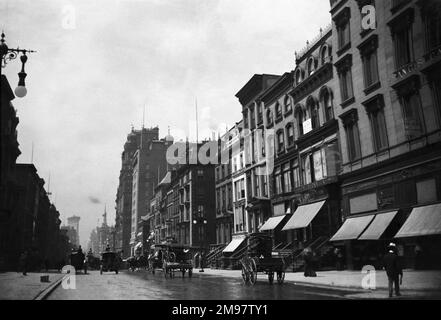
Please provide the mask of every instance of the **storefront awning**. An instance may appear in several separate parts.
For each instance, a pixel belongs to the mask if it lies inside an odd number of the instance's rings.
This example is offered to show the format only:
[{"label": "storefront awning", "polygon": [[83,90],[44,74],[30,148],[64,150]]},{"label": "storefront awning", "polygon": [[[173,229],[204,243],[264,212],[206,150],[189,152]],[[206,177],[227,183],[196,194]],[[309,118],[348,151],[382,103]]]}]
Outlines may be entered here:
[{"label": "storefront awning", "polygon": [[228,245],[223,251],[223,252],[227,253],[231,253],[235,251],[243,242],[245,240],[245,236],[241,237],[239,237],[233,238],[231,242]]},{"label": "storefront awning", "polygon": [[372,221],[374,219],[374,215],[368,215],[370,216],[365,216],[352,218],[348,218],[337,232],[331,239],[330,241],[335,241],[352,240],[357,239],[360,235]]},{"label": "storefront awning", "polygon": [[421,236],[441,234],[441,204],[437,204],[413,209],[410,215],[402,227],[398,232],[395,237],[399,238]]},{"label": "storefront awning", "polygon": [[380,238],[392,221],[396,215],[397,215],[398,211],[394,211],[392,212],[384,213],[376,215],[373,221],[358,239],[359,240],[376,240],[380,239]]},{"label": "storefront awning", "polygon": [[320,201],[322,202],[318,202],[298,207],[291,218],[283,228],[282,230],[286,230],[299,229],[307,227],[318,213],[322,207],[325,201]]},{"label": "storefront awning", "polygon": [[259,230],[260,232],[265,231],[274,230],[282,221],[286,216],[287,215],[283,215],[281,216],[273,217],[269,218]]}]

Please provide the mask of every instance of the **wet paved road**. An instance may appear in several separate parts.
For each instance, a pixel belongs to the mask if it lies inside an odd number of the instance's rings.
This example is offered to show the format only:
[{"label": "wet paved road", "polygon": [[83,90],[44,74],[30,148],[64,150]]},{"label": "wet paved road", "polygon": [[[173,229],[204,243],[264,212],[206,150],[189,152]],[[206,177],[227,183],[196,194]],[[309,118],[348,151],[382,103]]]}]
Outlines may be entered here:
[{"label": "wet paved road", "polygon": [[64,290],[61,285],[48,296],[47,300],[176,300],[282,300],[315,299],[344,299],[346,292],[340,291],[298,286],[289,283],[269,285],[264,275],[258,277],[258,282],[253,286],[244,285],[240,279],[194,273],[193,278],[182,278],[179,274],[173,279],[165,279],[160,271],[154,275],[143,272],[122,272],[117,275],[113,273],[105,273],[101,276],[98,271],[92,271],[89,275],[76,274],[76,290]]}]

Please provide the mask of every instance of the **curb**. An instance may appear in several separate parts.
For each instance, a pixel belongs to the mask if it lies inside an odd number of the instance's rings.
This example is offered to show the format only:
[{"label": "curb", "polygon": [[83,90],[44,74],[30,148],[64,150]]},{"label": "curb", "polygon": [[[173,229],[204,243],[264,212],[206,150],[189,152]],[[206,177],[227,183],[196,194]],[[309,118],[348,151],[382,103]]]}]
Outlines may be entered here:
[{"label": "curb", "polygon": [[[289,283],[295,285],[306,287],[324,289],[351,292],[361,294],[366,293],[366,294],[378,292],[388,292],[388,287],[379,287],[375,290],[366,290],[360,287],[350,286],[342,286],[327,284],[318,284],[293,280],[285,279],[285,283]],[[427,294],[435,294],[441,292],[435,289],[402,289],[401,291],[404,293],[409,293],[422,295]],[[226,275],[227,277],[236,278],[241,278],[234,275]],[[211,276],[218,276],[215,274],[205,274]]]},{"label": "curb", "polygon": [[44,300],[57,288],[68,275],[64,275],[64,276],[60,278],[53,283],[51,284],[45,289],[38,294],[33,300]]}]

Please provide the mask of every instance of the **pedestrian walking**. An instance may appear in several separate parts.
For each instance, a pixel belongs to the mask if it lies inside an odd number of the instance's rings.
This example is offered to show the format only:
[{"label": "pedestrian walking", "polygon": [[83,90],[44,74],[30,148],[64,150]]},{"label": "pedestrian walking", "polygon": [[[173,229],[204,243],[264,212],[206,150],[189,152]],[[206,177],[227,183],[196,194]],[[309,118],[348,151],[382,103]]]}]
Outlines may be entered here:
[{"label": "pedestrian walking", "polygon": [[303,252],[304,264],[304,276],[307,277],[316,277],[316,273],[314,269],[315,260],[313,256],[312,250],[310,248],[306,248]]},{"label": "pedestrian walking", "polygon": [[399,259],[397,252],[396,246],[394,243],[390,243],[388,247],[388,251],[385,255],[383,259],[384,268],[385,268],[388,277],[389,297],[391,298],[393,294],[394,288],[396,296],[401,296],[400,291],[400,284],[402,284],[403,274],[402,268]]}]

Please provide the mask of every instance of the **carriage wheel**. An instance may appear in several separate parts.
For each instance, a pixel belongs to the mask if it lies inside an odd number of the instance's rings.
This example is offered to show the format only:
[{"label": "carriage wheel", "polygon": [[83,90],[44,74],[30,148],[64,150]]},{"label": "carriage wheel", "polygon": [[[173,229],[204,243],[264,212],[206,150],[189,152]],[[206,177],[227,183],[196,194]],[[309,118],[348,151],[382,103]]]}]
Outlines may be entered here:
[{"label": "carriage wheel", "polygon": [[277,274],[277,281],[279,284],[283,284],[285,277],[285,272],[283,271],[278,271]]},{"label": "carriage wheel", "polygon": [[249,281],[250,280],[249,273],[243,262],[242,264],[242,277],[244,284],[247,284]]},{"label": "carriage wheel", "polygon": [[251,259],[250,264],[249,280],[252,285],[254,285],[256,283],[257,279],[257,264],[255,259]]},{"label": "carriage wheel", "polygon": [[268,272],[268,280],[270,284],[273,284],[274,278],[274,273],[275,272],[272,271]]}]

